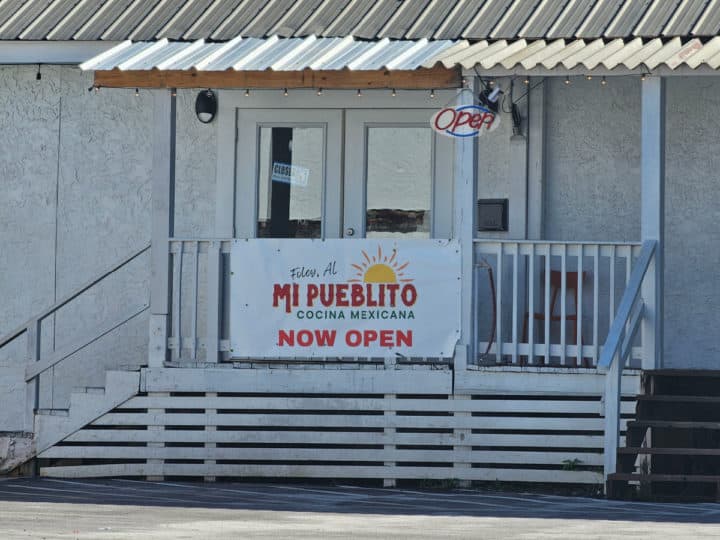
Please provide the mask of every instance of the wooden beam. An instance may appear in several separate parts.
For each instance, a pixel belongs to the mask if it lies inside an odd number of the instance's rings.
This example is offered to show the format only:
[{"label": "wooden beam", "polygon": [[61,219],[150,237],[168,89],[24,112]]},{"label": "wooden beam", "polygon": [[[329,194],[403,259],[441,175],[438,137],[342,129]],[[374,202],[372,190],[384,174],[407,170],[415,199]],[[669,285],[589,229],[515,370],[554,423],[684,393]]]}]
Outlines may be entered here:
[{"label": "wooden beam", "polygon": [[198,71],[194,70],[178,71],[143,70],[135,71],[121,71],[116,69],[108,71],[95,71],[94,83],[96,86],[113,88],[287,88],[367,89],[380,88],[413,89],[436,89],[461,87],[462,78],[459,70],[438,66],[433,68],[424,68],[406,71],[390,71],[386,70],[364,71],[339,70],[335,71],[315,71],[311,70],[297,71]]}]

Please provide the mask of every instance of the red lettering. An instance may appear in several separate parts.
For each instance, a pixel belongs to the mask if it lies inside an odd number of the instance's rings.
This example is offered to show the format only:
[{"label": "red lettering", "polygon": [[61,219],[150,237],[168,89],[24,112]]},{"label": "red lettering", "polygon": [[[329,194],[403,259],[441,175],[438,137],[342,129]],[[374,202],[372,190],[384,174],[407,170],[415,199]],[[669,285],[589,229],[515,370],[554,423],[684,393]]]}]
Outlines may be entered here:
[{"label": "red lettering", "polygon": [[366,303],[367,307],[377,307],[377,302],[373,297],[372,290],[373,292],[372,286],[373,288],[372,284],[368,284],[366,285],[367,289],[367,294]]},{"label": "red lettering", "polygon": [[334,346],[336,335],[336,330],[315,330],[315,336],[316,342],[318,346]]},{"label": "red lettering", "polygon": [[285,300],[285,310],[287,313],[291,313],[291,288],[290,284],[281,285],[279,284],[274,284],[273,289],[273,307],[278,307],[281,300]]},{"label": "red lettering", "polygon": [[348,307],[349,303],[346,297],[348,289],[348,284],[338,284],[336,287],[336,297],[335,302],[337,307]]},{"label": "red lettering", "polygon": [[358,284],[352,284],[351,289],[351,303],[352,307],[362,306],[364,302],[365,298],[364,299],[363,289],[362,285]]},{"label": "red lettering", "polygon": [[282,347],[282,346],[286,345],[290,346],[294,346],[294,330],[287,331],[283,330],[279,330],[278,335],[278,346]]},{"label": "red lettering", "polygon": [[401,293],[401,300],[405,306],[410,307],[416,302],[417,298],[417,291],[412,284],[407,284],[403,286]]},{"label": "red lettering", "polygon": [[363,342],[364,346],[368,346],[374,342],[377,341],[378,335],[377,331],[371,330],[366,330],[364,331]]},{"label": "red lettering", "polygon": [[[435,128],[442,131],[446,130],[454,125],[456,117],[456,111],[452,108],[446,108],[439,112],[435,117]],[[448,112],[450,116],[449,122],[443,126],[439,125],[443,116],[447,116]]]},{"label": "red lettering", "polygon": [[314,300],[318,297],[319,293],[319,287],[315,284],[307,284],[307,306],[312,308]]},{"label": "red lettering", "polygon": [[479,130],[482,126],[482,124],[485,124],[488,131],[490,130],[494,122],[496,117],[493,113],[484,113],[482,116],[482,120],[479,125],[478,128]]},{"label": "red lettering", "polygon": [[299,303],[299,286],[297,283],[293,284],[293,307],[298,307]]},{"label": "red lettering", "polygon": [[390,294],[390,301],[389,306],[391,307],[395,307],[396,305],[396,294],[399,289],[399,285],[397,284],[389,284],[388,283],[387,288]]},{"label": "red lettering", "polygon": [[413,339],[413,330],[402,331],[398,330],[396,333],[397,338],[396,339],[397,343],[396,343],[398,347],[404,345],[411,347]]},{"label": "red lettering", "polygon": [[299,346],[306,347],[312,345],[313,341],[313,333],[308,330],[300,330],[297,334],[297,341]]},{"label": "red lettering", "polygon": [[383,347],[393,347],[393,332],[390,330],[380,330],[380,345]]},{"label": "red lettering", "polygon": [[454,132],[460,127],[469,123],[473,115],[465,111],[459,111],[453,124],[452,131]]},{"label": "red lettering", "polygon": [[321,302],[324,307],[330,307],[333,302],[334,291],[334,287],[333,283],[328,285],[320,285],[320,298]]},{"label": "red lettering", "polygon": [[346,334],[345,339],[348,346],[352,347],[356,347],[360,345],[362,341],[362,334],[357,330],[349,330]]},{"label": "red lettering", "polygon": [[385,304],[385,284],[380,284],[379,287],[379,306],[384,308]]}]

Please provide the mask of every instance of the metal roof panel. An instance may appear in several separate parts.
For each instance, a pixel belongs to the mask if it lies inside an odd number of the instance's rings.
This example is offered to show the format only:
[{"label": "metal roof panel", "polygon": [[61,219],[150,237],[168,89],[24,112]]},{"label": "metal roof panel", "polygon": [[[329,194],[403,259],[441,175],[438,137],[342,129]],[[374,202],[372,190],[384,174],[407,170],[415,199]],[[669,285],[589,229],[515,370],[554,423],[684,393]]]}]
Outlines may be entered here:
[{"label": "metal roof panel", "polygon": [[575,35],[580,38],[601,37],[605,31],[617,14],[624,0],[597,0],[595,4],[577,31]]},{"label": "metal roof panel", "polygon": [[102,4],[96,12],[89,17],[72,37],[77,40],[98,40],[108,28],[120,17],[127,6],[131,4],[132,0],[108,0],[102,2]]},{"label": "metal roof panel", "polygon": [[519,37],[534,38],[543,38],[556,21],[570,0],[542,0],[542,4],[537,7],[537,8],[517,34]]},{"label": "metal roof panel", "polygon": [[42,0],[40,1],[29,1],[16,8],[14,14],[6,20],[0,28],[0,39],[17,39],[23,31],[37,19],[46,7],[50,4],[51,0]]},{"label": "metal roof panel", "polygon": [[196,20],[191,23],[186,21],[189,25],[184,31],[182,35],[182,39],[196,39],[205,38],[211,36],[215,31],[235,9],[242,0],[214,0]]},{"label": "metal roof panel", "polygon": [[[386,37],[398,39],[405,38],[416,21],[426,12],[429,14],[433,11],[428,5],[431,0],[416,0],[413,2],[402,2],[391,18],[385,23],[377,34],[378,37]],[[429,36],[418,36],[421,38],[426,38]],[[435,18],[436,22],[439,19]]]},{"label": "metal roof panel", "polygon": [[132,4],[122,11],[120,13],[117,19],[105,30],[101,36],[102,39],[113,40],[127,39],[135,29],[148,15],[158,3],[159,0],[134,0]]},{"label": "metal roof panel", "polygon": [[462,37],[473,39],[483,39],[491,36],[493,30],[501,20],[514,0],[488,0],[482,6],[468,26],[462,33]]},{"label": "metal roof panel", "polygon": [[138,26],[130,35],[130,39],[135,40],[146,40],[158,38],[169,37],[160,32],[167,24],[178,12],[187,0],[160,0],[153,10]]},{"label": "metal roof panel", "polygon": [[693,27],[707,5],[709,0],[682,0],[682,2],[668,22],[666,27],[662,31],[662,35],[689,35]]},{"label": "metal roof panel", "polygon": [[547,38],[568,38],[573,36],[583,23],[586,17],[593,7],[595,0],[569,0],[565,7],[547,33]]},{"label": "metal roof panel", "polygon": [[617,13],[604,32],[604,36],[612,38],[617,37],[622,37],[631,35],[633,30],[644,14],[649,8],[653,0],[635,0],[631,2],[622,2]]},{"label": "metal roof panel", "polygon": [[506,38],[511,39],[516,37],[521,29],[532,15],[541,0],[515,0],[508,8],[503,17],[498,23],[496,27],[491,34],[491,37],[496,39],[501,38]]},{"label": "metal roof panel", "polygon": [[430,38],[437,28],[439,23],[445,20],[451,11],[455,4],[455,0],[431,0],[427,6],[419,15],[404,37],[408,39]]},{"label": "metal roof panel", "polygon": [[210,37],[216,40],[225,40],[242,35],[248,37],[257,37],[248,34],[244,34],[243,31],[260,12],[264,7],[270,3],[268,0],[242,0],[230,14],[225,17],[223,21],[213,33]]},{"label": "metal roof panel", "polygon": [[26,27],[20,35],[20,39],[37,40],[45,39],[48,33],[52,31],[76,5],[79,0],[55,0],[37,17]]},{"label": "metal roof panel", "polygon": [[644,36],[648,37],[659,36],[662,32],[668,21],[678,9],[681,0],[654,0],[651,6],[645,13],[632,33],[638,36]]}]

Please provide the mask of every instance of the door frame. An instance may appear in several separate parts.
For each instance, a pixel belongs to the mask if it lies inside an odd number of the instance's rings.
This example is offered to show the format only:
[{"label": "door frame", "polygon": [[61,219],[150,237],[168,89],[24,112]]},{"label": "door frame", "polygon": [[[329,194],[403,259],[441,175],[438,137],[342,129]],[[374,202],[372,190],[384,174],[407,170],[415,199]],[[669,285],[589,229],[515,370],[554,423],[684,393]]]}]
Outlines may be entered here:
[{"label": "door frame", "polygon": [[[345,153],[344,184],[344,218],[343,233],[351,228],[355,230],[353,237],[364,238],[366,229],[368,142],[368,129],[376,127],[426,127],[430,129],[430,118],[434,109],[364,110],[348,109],[345,116],[345,147],[351,149]],[[430,207],[431,213],[430,238],[448,238],[452,237],[453,215],[453,167],[454,163],[453,142],[450,138],[432,132],[431,145],[431,162],[432,178]]]},{"label": "door frame", "polygon": [[324,130],[322,155],[323,167],[321,211],[321,238],[335,238],[340,237],[342,212],[342,111],[327,109],[237,109],[236,178],[234,224],[234,238],[255,238],[257,234],[260,158],[259,152],[260,130],[264,127],[319,127]]},{"label": "door frame", "polygon": [[[253,169],[242,166],[247,156],[239,156],[237,141],[242,127],[237,121],[241,113],[259,109],[272,110],[287,118],[290,111],[334,109],[342,114],[342,110],[371,109],[377,111],[383,110],[424,109],[428,115],[428,123],[431,113],[456,99],[456,90],[436,90],[433,94],[423,90],[397,90],[394,97],[389,89],[375,90],[364,90],[361,98],[355,92],[346,90],[324,90],[320,96],[314,89],[292,89],[287,97],[279,90],[252,90],[246,95],[244,90],[218,90],[216,178],[215,238],[249,238],[255,235],[255,221],[251,230],[245,224],[241,229],[236,222],[236,205],[253,203],[252,214],[255,219],[257,188],[253,185],[251,192],[255,197],[243,197],[243,189],[236,189],[236,175]],[[435,226],[435,233],[440,237],[452,237],[452,216],[448,225]],[[453,162],[454,152],[442,150],[435,153]],[[447,170],[448,184],[452,185],[453,170],[452,165]],[[257,151],[250,157],[257,166]],[[452,189],[445,194],[452,200]],[[341,210],[342,198],[335,207]],[[452,146],[452,141],[443,141]],[[345,128],[341,125],[341,136]],[[343,233],[339,228],[336,235]],[[247,211],[248,206],[241,206]]]}]

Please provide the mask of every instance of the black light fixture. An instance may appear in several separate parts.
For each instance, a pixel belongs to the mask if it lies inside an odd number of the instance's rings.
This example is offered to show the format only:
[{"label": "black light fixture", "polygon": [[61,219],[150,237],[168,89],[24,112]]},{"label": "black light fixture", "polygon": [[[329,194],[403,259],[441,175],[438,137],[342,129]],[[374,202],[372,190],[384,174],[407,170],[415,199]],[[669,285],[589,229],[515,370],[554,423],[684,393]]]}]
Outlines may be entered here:
[{"label": "black light fixture", "polygon": [[207,124],[212,122],[217,112],[217,99],[215,93],[210,89],[200,91],[196,99],[195,106],[195,110],[198,120],[203,123]]},{"label": "black light fixture", "polygon": [[499,105],[498,101],[503,93],[502,89],[498,86],[493,89],[487,88],[480,92],[479,96],[478,96],[480,103],[493,112],[497,113],[499,109]]}]

